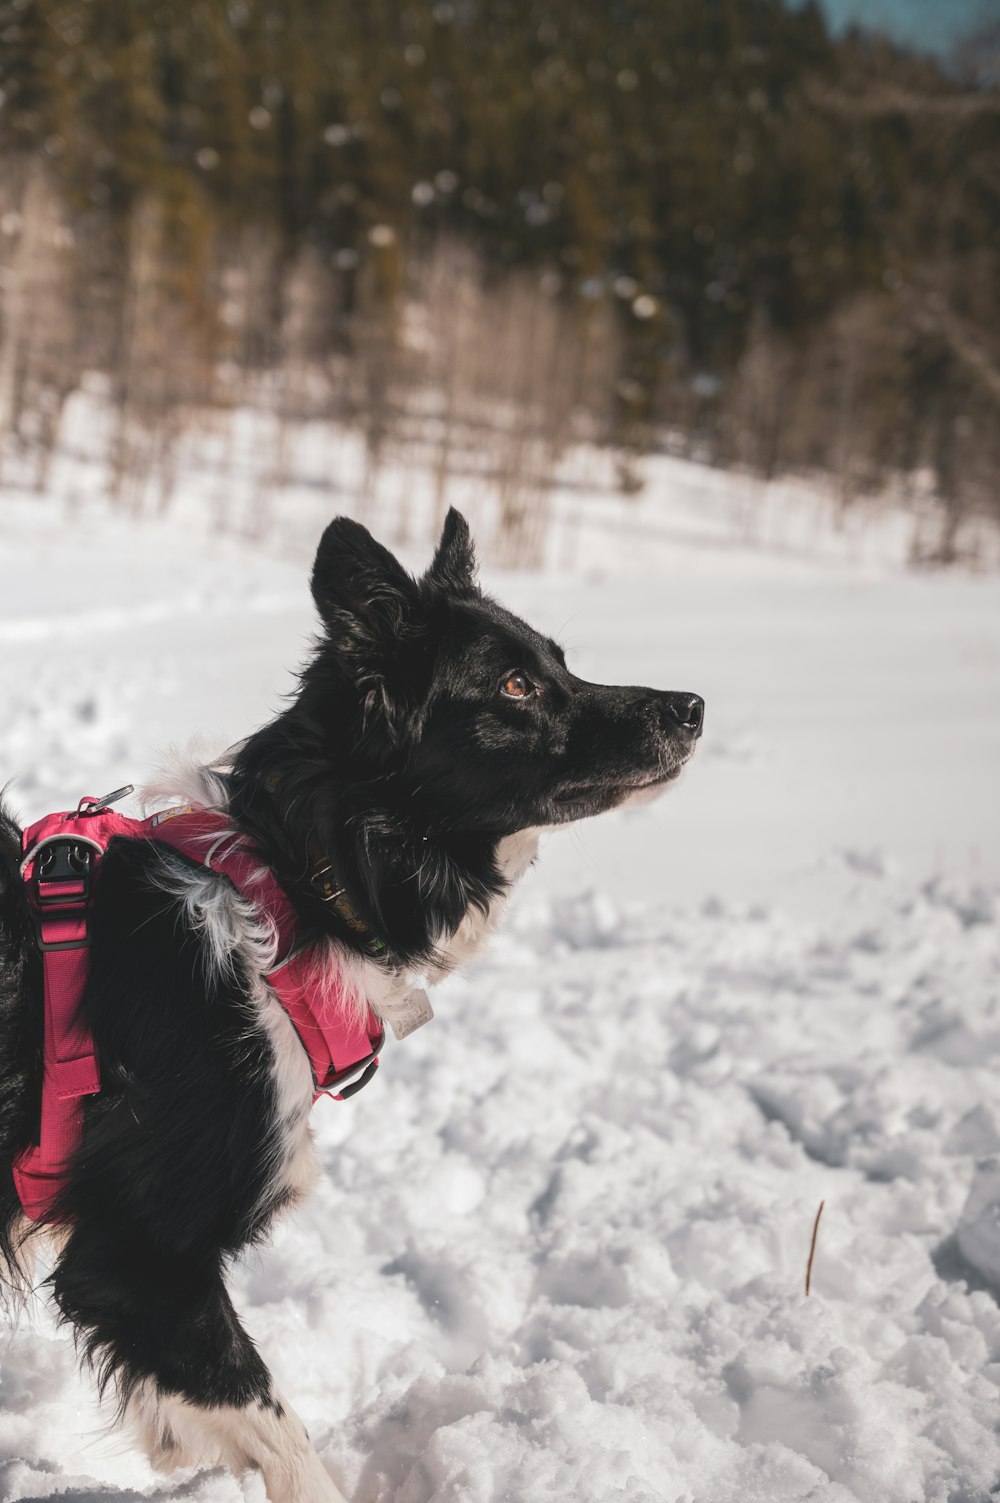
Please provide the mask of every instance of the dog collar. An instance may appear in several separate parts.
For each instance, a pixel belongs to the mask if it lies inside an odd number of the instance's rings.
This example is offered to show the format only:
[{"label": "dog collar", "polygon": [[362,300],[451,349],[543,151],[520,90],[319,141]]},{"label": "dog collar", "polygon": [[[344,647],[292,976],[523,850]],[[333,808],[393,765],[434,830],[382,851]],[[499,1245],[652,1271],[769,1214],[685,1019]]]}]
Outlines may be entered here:
[{"label": "dog collar", "polygon": [[358,937],[367,953],[375,958],[386,954],[388,948],[386,942],[372,931],[357,912],[347,895],[344,887],[338,884],[330,861],[322,861],[314,866],[310,881],[324,903],[328,905]]},{"label": "dog collar", "polygon": [[[316,842],[309,840],[309,855],[312,865],[309,883],[321,901],[331,909],[358,939],[367,954],[376,959],[385,956],[389,949],[387,942],[370,928],[349,898],[345,885],[338,879],[331,860],[319,850]],[[263,786],[273,797],[281,785],[281,776],[275,772],[262,777]]]}]

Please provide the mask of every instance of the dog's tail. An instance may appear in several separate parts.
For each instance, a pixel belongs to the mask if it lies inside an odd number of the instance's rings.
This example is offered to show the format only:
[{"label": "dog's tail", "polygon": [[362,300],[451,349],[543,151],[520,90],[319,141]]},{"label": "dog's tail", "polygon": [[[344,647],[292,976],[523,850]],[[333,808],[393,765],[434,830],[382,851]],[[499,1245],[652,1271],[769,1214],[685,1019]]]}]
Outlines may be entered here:
[{"label": "dog's tail", "polygon": [[22,1259],[25,1225],[11,1170],[12,1162],[30,1132],[28,1120],[41,1075],[41,1019],[35,1017],[32,966],[38,964],[30,917],[22,893],[19,865],[21,858],[21,829],[4,802],[6,789],[0,789],[0,1296],[19,1298],[25,1292],[28,1274]]}]

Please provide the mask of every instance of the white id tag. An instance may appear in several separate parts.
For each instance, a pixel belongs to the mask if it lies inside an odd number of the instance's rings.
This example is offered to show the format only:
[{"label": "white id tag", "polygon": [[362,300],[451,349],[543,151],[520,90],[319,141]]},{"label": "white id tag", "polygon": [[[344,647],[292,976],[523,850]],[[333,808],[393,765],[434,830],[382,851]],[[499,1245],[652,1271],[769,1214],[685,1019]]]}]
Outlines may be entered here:
[{"label": "white id tag", "polygon": [[390,1017],[389,1021],[395,1038],[400,1041],[406,1038],[434,1017],[434,1012],[426,991],[421,987],[410,992],[398,1013]]}]

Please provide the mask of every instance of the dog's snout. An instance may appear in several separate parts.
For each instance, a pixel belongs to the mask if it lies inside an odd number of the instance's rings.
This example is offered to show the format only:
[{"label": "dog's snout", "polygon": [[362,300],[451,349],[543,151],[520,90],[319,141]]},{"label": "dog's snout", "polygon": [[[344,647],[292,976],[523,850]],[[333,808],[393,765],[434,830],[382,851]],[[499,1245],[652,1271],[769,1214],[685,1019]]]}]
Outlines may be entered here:
[{"label": "dog's snout", "polygon": [[694,740],[702,734],[704,715],[704,700],[698,695],[681,693],[665,696],[665,706],[669,717],[677,727],[684,731]]}]

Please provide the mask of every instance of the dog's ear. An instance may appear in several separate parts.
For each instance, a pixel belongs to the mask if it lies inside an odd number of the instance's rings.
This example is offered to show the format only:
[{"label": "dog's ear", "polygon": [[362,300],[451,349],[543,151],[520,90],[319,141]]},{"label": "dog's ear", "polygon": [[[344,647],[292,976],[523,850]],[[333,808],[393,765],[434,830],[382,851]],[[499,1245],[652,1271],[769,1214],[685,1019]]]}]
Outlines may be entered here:
[{"label": "dog's ear", "polygon": [[326,528],[318,548],[311,578],[312,595],[331,643],[336,647],[339,659],[363,692],[369,712],[380,706],[393,739],[400,735],[408,709],[408,696],[405,690],[407,662],[422,626],[418,615],[418,587],[390,551],[377,542],[365,527],[349,518],[337,518]]},{"label": "dog's ear", "polygon": [[473,542],[468,524],[460,512],[452,506],[447,514],[438,546],[426,576],[427,580],[457,594],[471,594],[477,590],[476,574],[477,566]]},{"label": "dog's ear", "polygon": [[341,516],[329,524],[322,537],[316,555],[311,580],[313,598],[323,622],[334,636],[358,635],[373,643],[405,633],[407,619],[417,600],[416,584],[389,551],[376,541],[364,526]]}]

